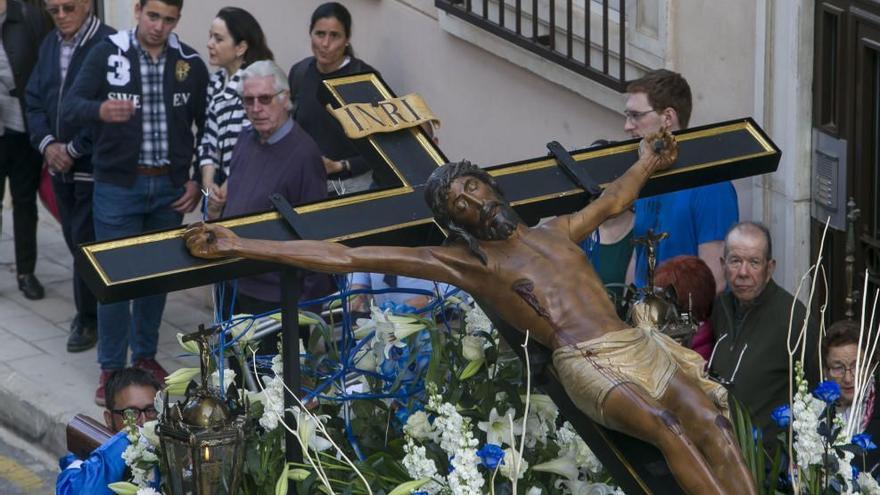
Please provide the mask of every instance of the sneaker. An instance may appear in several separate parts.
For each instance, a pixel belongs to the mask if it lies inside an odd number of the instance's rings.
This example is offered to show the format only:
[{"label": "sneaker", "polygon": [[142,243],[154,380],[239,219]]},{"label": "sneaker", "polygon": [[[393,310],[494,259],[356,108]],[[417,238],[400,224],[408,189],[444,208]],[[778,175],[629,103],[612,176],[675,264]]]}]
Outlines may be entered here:
[{"label": "sneaker", "polygon": [[107,382],[115,370],[102,370],[100,375],[98,388],[95,393],[95,403],[99,406],[103,407],[106,405],[105,394],[105,390]]},{"label": "sneaker", "polygon": [[154,358],[147,358],[145,359],[141,359],[134,362],[133,366],[150,372],[160,383],[164,384],[168,373]]},{"label": "sneaker", "polygon": [[94,347],[97,341],[96,328],[95,324],[82,324],[78,316],[71,322],[70,330],[70,334],[67,341],[67,351],[72,353],[85,351]]}]

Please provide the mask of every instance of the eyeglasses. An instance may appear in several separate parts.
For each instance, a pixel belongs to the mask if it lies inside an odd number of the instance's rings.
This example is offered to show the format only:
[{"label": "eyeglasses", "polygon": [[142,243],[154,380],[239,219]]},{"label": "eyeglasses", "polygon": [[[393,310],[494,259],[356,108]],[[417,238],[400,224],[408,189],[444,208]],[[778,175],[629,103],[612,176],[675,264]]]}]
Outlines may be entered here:
[{"label": "eyeglasses", "polygon": [[157,417],[158,413],[153,405],[149,405],[143,408],[131,407],[120,409],[112,409],[111,413],[124,417],[130,415],[135,418],[139,418],[142,414],[145,419],[153,419]]},{"label": "eyeglasses", "polygon": [[242,97],[243,104],[248,107],[252,107],[257,102],[264,106],[271,104],[273,99],[280,94],[284,92],[284,89],[271,95],[247,96]]},{"label": "eyeglasses", "polygon": [[753,270],[757,270],[761,268],[766,264],[767,260],[763,259],[753,258],[746,260],[736,256],[732,256],[724,259],[724,263],[732,270],[739,270],[745,262],[749,268]]},{"label": "eyeglasses", "polygon": [[845,377],[848,372],[854,376],[855,376],[856,367],[854,363],[853,366],[849,367],[842,365],[837,365],[829,367],[828,374],[836,378],[841,378]]},{"label": "eyeglasses", "polygon": [[52,17],[56,17],[62,12],[66,14],[72,14],[76,9],[76,4],[65,4],[63,5],[51,7],[47,7],[46,10]]},{"label": "eyeglasses", "polygon": [[654,109],[650,109],[645,111],[639,111],[625,110],[623,113],[627,121],[635,122],[639,120],[646,115],[655,111]]}]

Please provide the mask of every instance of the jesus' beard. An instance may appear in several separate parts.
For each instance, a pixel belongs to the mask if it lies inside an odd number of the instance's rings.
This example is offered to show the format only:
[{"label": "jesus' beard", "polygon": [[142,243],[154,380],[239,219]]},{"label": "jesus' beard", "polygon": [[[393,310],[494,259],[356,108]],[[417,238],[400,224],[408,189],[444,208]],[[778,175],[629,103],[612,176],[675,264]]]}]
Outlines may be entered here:
[{"label": "jesus' beard", "polygon": [[512,235],[520,221],[519,217],[513,209],[507,203],[498,201],[489,201],[481,208],[480,215],[480,224],[482,227],[474,234],[482,240],[504,240],[508,238]]}]

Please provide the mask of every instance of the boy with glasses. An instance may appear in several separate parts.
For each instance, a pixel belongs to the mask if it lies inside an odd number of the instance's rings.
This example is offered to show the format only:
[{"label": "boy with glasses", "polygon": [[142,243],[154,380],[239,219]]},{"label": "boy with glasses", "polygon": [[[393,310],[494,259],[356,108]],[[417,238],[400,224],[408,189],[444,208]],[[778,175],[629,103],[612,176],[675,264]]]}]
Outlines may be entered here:
[{"label": "boy with glasses", "polygon": [[56,483],[56,495],[97,494],[113,495],[107,484],[123,480],[126,468],[122,455],[129,443],[124,427],[126,411],[134,416],[139,426],[158,417],[154,404],[155,396],[163,387],[150,372],[137,368],[125,368],[112,374],[106,385],[106,408],[104,418],[106,426],[116,434],[98,448],[84,461],[76,459],[71,453],[60,460],[61,470]]}]

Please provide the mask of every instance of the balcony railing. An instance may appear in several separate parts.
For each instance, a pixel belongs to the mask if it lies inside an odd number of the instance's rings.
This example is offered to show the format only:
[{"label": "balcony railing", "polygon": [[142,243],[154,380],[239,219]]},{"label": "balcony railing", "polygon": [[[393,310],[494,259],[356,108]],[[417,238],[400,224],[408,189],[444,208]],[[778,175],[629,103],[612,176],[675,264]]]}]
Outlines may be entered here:
[{"label": "balcony railing", "polygon": [[625,0],[434,0],[437,8],[511,42],[542,57],[622,93],[625,89],[626,77],[626,57]]}]

